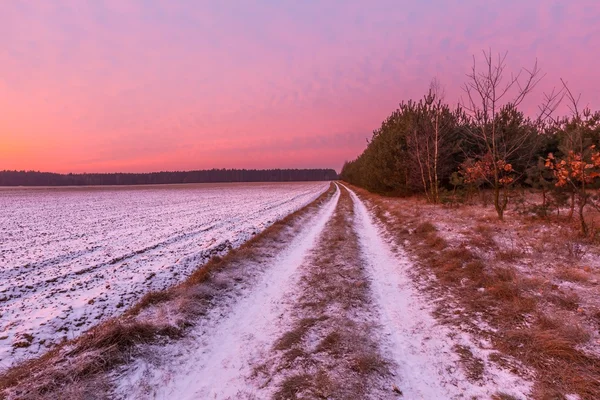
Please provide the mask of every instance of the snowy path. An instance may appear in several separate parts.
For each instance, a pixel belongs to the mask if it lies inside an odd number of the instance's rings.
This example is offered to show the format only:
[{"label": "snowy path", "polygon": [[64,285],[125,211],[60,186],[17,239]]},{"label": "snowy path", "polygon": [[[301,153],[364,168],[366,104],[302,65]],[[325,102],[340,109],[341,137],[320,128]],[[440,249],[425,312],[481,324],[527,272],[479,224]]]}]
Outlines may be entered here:
[{"label": "snowy path", "polygon": [[286,308],[286,295],[294,290],[295,278],[294,274],[315,243],[336,207],[341,192],[338,188],[333,198],[309,221],[283,254],[279,254],[273,259],[265,274],[251,292],[228,310],[215,310],[184,345],[178,344],[163,349],[159,358],[171,360],[168,364],[156,366],[140,360],[128,376],[121,379],[120,396],[124,398],[188,399],[228,399],[261,398],[259,389],[248,382],[252,373],[251,366],[263,358],[270,349],[275,337],[279,332],[278,326]]},{"label": "snowy path", "polygon": [[[386,230],[377,224],[364,203],[354,192],[343,185],[336,185],[336,193],[311,216],[303,221],[297,234],[261,268],[245,261],[248,268],[263,271],[237,295],[214,308],[185,339],[163,346],[154,346],[118,375],[117,397],[124,399],[249,399],[286,398],[417,399],[487,399],[499,394],[525,400],[531,388],[529,383],[490,362],[487,357],[494,350],[482,347],[468,334],[438,323],[432,314],[433,308],[410,277],[411,261],[401,248],[392,250]],[[470,379],[457,352],[457,348],[467,348],[482,364],[481,379]],[[361,372],[356,360],[367,354],[370,365]],[[293,344],[281,345],[283,339]]]},{"label": "snowy path", "polygon": [[395,254],[383,239],[383,234],[373,221],[365,205],[352,190],[348,189],[354,201],[357,218],[356,227],[360,240],[364,258],[370,271],[373,294],[381,314],[382,324],[385,334],[389,338],[382,345],[385,354],[390,355],[396,365],[402,391],[406,399],[416,399],[487,398],[501,390],[517,398],[525,399],[530,387],[518,377],[503,371],[487,368],[487,382],[475,383],[469,382],[459,364],[459,358],[453,349],[454,345],[473,347],[469,337],[453,338],[453,333],[448,327],[438,324],[431,314],[431,308],[419,294],[407,272],[411,266],[408,256],[399,249]]}]

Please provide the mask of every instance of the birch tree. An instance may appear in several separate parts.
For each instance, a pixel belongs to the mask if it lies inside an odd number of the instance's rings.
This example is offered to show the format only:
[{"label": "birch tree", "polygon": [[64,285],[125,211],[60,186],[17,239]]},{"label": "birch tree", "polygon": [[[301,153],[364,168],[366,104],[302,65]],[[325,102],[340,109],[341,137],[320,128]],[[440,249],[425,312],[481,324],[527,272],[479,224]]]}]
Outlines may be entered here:
[{"label": "birch tree", "polygon": [[413,184],[424,193],[428,201],[432,203],[440,203],[441,176],[449,174],[454,165],[452,161],[453,155],[457,150],[457,132],[458,122],[461,116],[460,108],[454,111],[450,110],[449,106],[444,103],[444,92],[439,82],[435,78],[431,83],[428,93],[419,103],[411,102],[400,104],[401,111],[409,117],[411,122],[407,135],[407,145],[410,158],[410,167],[413,177]]}]

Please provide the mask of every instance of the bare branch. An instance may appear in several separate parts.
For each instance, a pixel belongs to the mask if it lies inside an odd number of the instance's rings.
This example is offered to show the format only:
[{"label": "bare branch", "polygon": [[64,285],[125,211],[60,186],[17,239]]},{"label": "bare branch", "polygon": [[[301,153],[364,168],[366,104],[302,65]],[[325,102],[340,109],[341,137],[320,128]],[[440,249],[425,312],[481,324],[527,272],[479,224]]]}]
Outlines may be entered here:
[{"label": "bare branch", "polygon": [[544,93],[544,100],[538,107],[539,112],[537,117],[535,121],[536,125],[543,127],[549,124],[557,125],[559,122],[558,118],[553,118],[552,116],[558,107],[562,102],[565,96],[565,92],[564,87],[557,91],[554,87],[550,93]]},{"label": "bare branch", "polygon": [[568,99],[570,103],[568,106],[571,112],[576,118],[580,118],[579,105],[581,95],[580,93],[576,99],[575,97],[565,81],[561,78],[561,82],[565,91],[566,96]]}]

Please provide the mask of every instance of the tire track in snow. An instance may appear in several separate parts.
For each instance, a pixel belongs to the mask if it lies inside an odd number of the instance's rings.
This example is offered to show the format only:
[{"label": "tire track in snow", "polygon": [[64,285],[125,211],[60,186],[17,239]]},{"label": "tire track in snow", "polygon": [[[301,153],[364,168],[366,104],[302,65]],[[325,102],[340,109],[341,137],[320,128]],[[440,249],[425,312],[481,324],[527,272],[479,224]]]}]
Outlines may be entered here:
[{"label": "tire track in snow", "polygon": [[264,390],[275,399],[312,399],[367,400],[397,399],[398,393],[394,391],[394,379],[388,371],[389,362],[380,352],[381,333],[378,308],[374,304],[354,223],[355,217],[353,201],[346,189],[342,189],[337,208],[321,234],[318,243],[312,250],[298,270],[298,280],[286,311],[285,328],[272,346],[272,350],[262,362],[254,367],[258,380],[271,390]]},{"label": "tire track in snow", "polygon": [[[347,188],[353,198],[356,216],[356,227],[364,257],[370,276],[374,299],[380,310],[383,329],[387,338],[382,345],[383,352],[396,363],[396,372],[400,380],[400,387],[405,399],[434,399],[489,398],[492,394],[502,391],[520,399],[526,399],[530,386],[520,378],[503,370],[487,370],[485,382],[477,383],[469,382],[459,365],[459,360],[452,348],[458,342],[450,336],[454,333],[448,327],[438,324],[431,314],[430,308],[420,296],[407,272],[411,267],[411,262],[401,249],[397,257],[384,240],[365,205],[352,190]],[[471,341],[463,333],[462,340]]]},{"label": "tire track in snow", "polygon": [[252,287],[247,295],[232,306],[230,310],[216,310],[200,328],[196,336],[184,347],[176,345],[165,354],[161,354],[161,359],[176,360],[177,364],[161,365],[159,372],[153,367],[140,361],[125,377],[121,377],[117,395],[123,398],[190,399],[244,399],[261,398],[260,389],[251,383],[252,366],[264,358],[280,331],[278,326],[286,307],[286,296],[295,290],[295,272],[313,247],[336,209],[341,191],[336,184],[336,193],[319,211],[317,215],[307,221],[302,231],[291,243],[285,252],[276,255],[257,284]]}]

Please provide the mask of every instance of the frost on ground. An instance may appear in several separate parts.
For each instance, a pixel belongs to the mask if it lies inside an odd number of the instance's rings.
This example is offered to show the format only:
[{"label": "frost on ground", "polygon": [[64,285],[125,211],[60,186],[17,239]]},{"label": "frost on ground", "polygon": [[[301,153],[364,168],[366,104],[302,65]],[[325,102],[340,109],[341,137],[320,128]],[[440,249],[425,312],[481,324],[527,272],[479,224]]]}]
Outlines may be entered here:
[{"label": "frost on ground", "polygon": [[0,322],[0,367],[6,367],[25,358],[42,353],[64,338],[74,338],[104,319],[120,314],[149,291],[161,290],[181,281],[211,256],[238,246],[279,219],[311,202],[327,189],[328,183],[168,185],[167,186],[28,189],[0,189]]},{"label": "frost on ground", "polygon": [[264,358],[278,331],[283,312],[288,302],[287,294],[295,289],[296,271],[320,234],[335,208],[340,190],[314,217],[304,221],[304,227],[279,254],[273,254],[268,263],[248,261],[245,266],[237,266],[244,271],[246,286],[236,293],[232,293],[197,324],[193,331],[186,339],[163,346],[150,346],[141,352],[147,354],[139,358],[119,374],[116,398],[199,399],[231,399],[254,398],[260,392],[260,388],[251,384],[251,366]]},{"label": "frost on ground", "polygon": [[[141,356],[112,375],[118,386],[115,394],[117,398],[238,399],[288,398],[379,399],[409,398],[414,399],[503,398],[528,398],[531,384],[508,370],[488,362],[486,358],[491,344],[478,342],[468,333],[442,325],[432,315],[433,307],[419,292],[408,271],[413,267],[402,250],[390,245],[382,228],[374,223],[371,215],[360,199],[342,186],[338,186],[337,194],[314,215],[303,220],[303,226],[280,251],[270,254],[267,261],[249,260],[228,273],[237,274],[243,270],[239,285],[195,324],[187,337],[159,346],[140,346]],[[476,378],[461,361],[466,352],[481,360]]]},{"label": "frost on ground", "polygon": [[[356,190],[379,222],[394,252],[401,248],[414,263],[408,273],[430,305],[437,321],[451,327],[453,336],[460,339],[455,349],[469,377],[479,379],[482,371],[498,369],[511,371],[533,383],[529,398],[566,398],[600,399],[600,364],[598,360],[598,331],[600,316],[597,292],[599,272],[597,243],[577,236],[566,219],[540,219],[524,212],[507,212],[505,221],[499,221],[493,207],[478,204],[462,205],[457,208],[426,204],[421,198],[388,198],[371,194],[361,189]],[[460,343],[465,335],[472,338],[473,346]]]},{"label": "frost on ground", "polygon": [[[438,323],[432,316],[433,309],[419,293],[409,275],[411,264],[407,255],[399,248],[394,252],[382,238],[385,236],[372,220],[365,206],[355,193],[351,192],[358,217],[357,226],[365,259],[371,272],[372,286],[377,305],[380,311],[387,338],[384,342],[385,349],[397,363],[397,373],[401,380],[400,387],[407,398],[439,399],[462,398],[489,398],[500,391],[515,398],[525,399],[531,388],[531,383],[487,361],[488,350],[484,348],[465,332],[458,332]],[[472,353],[477,353],[477,359],[481,361],[479,375],[474,381],[468,377],[469,372],[461,369],[459,356],[455,349],[464,349]]]}]

